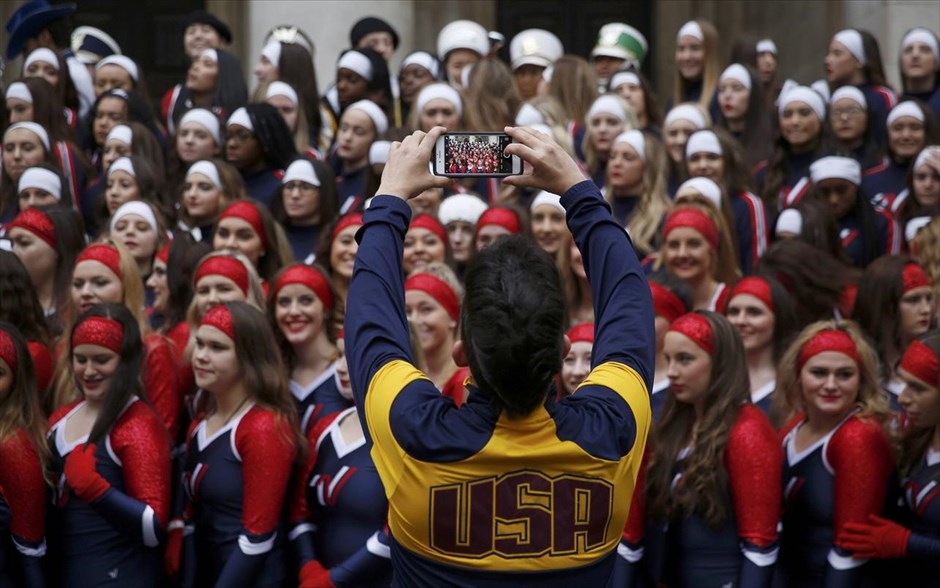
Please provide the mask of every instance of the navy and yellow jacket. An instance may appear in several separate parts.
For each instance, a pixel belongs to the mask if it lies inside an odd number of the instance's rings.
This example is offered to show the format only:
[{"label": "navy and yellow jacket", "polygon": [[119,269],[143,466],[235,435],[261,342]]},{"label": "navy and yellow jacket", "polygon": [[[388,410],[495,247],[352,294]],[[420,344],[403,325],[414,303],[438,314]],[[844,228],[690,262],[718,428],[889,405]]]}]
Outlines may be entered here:
[{"label": "navy and yellow jacket", "polygon": [[352,384],[364,427],[373,442],[371,453],[388,497],[393,569],[397,585],[495,586],[513,582],[520,585],[559,586],[575,581],[588,585],[605,586],[612,572],[616,547],[628,512],[650,424],[649,389],[652,375],[654,342],[653,311],[648,285],[626,232],[615,223],[595,184],[587,180],[572,187],[561,200],[567,211],[569,226],[581,251],[593,292],[596,327],[592,372],[574,394],[558,402],[548,402],[524,418],[510,419],[490,402],[488,393],[470,384],[467,402],[458,410],[412,363],[405,310],[402,271],[403,240],[412,214],[404,200],[383,195],[373,199],[358,235],[360,245],[350,291],[344,332]]}]

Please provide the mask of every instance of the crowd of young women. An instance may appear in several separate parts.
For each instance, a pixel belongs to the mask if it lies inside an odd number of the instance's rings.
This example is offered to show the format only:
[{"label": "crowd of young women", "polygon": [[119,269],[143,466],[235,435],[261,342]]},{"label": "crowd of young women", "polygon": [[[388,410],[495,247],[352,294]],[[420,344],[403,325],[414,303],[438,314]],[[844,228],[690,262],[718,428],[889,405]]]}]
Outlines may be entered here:
[{"label": "crowd of young women", "polygon": [[[32,50],[1,104],[0,223],[0,316],[0,586],[379,586],[391,583],[386,499],[356,410],[343,354],[343,318],[358,246],[355,237],[393,142],[414,130],[489,131],[524,125],[554,138],[593,178],[627,232],[648,273],[657,326],[655,376],[650,396],[655,423],[618,555],[615,586],[935,586],[940,574],[940,330],[940,50],[935,32],[917,27],[902,38],[898,91],[886,81],[877,38],[862,29],[834,33],[820,65],[826,79],[806,86],[781,77],[773,40],[741,37],[729,63],[722,63],[715,25],[690,20],[677,32],[673,97],[660,101],[641,69],[649,47],[643,35],[623,22],[604,25],[589,59],[566,53],[555,34],[531,28],[511,39],[508,65],[484,27],[456,20],[441,30],[435,52],[414,51],[389,70],[399,34],[380,18],[360,19],[333,72],[314,72],[314,41],[294,26],[277,27],[264,39],[250,84],[228,46],[232,33],[214,15],[198,12],[188,21],[183,48],[191,61],[185,80],[166,92],[159,109],[151,106],[142,69],[114,45],[90,65],[95,95],[81,116],[65,63],[47,47]],[[470,373],[450,356],[458,336],[463,276],[476,252],[508,233],[528,236],[556,262],[566,302],[571,348],[547,401],[575,393],[590,370],[594,335],[591,291],[580,252],[569,233],[559,195],[466,178],[410,201],[416,212],[404,240],[405,298],[415,356],[431,382],[461,407]]]}]

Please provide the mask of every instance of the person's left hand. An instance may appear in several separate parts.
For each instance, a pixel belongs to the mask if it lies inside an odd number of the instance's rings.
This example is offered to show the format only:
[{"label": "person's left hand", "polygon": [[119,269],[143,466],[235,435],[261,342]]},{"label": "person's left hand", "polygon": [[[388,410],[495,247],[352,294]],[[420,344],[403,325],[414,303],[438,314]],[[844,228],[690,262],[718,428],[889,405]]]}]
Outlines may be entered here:
[{"label": "person's left hand", "polygon": [[863,558],[902,558],[906,556],[908,539],[911,533],[908,529],[894,522],[875,515],[869,515],[868,523],[862,523],[848,522],[844,527],[840,543],[847,549],[853,552],[856,557]]},{"label": "person's left hand", "polygon": [[447,130],[443,127],[437,126],[427,133],[416,131],[400,142],[392,143],[386,165],[376,195],[392,195],[407,200],[415,197],[430,188],[442,188],[451,184],[452,180],[446,177],[436,176],[431,173],[429,164],[438,138]]}]

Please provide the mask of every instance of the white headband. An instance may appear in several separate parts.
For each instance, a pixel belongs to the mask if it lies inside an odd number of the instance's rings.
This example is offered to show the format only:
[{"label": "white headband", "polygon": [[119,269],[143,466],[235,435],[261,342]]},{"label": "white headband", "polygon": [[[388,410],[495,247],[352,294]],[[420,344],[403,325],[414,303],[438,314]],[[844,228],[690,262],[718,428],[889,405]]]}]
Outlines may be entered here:
[{"label": "white headband", "polygon": [[37,167],[33,167],[25,170],[19,178],[18,187],[18,193],[22,193],[24,190],[32,188],[43,190],[59,200],[61,199],[61,179],[57,174],[48,169]]},{"label": "white headband", "polygon": [[564,212],[566,211],[560,203],[560,196],[546,191],[540,191],[533,199],[530,205],[530,211],[535,211],[536,208],[542,205],[550,205]]},{"label": "white headband", "polygon": [[802,102],[808,105],[816,114],[821,121],[825,121],[826,108],[822,97],[815,91],[805,86],[796,86],[788,92],[780,101],[778,109],[778,113],[781,117],[787,105],[794,102]]},{"label": "white headband", "polygon": [[722,156],[723,152],[719,141],[716,134],[709,130],[700,130],[689,136],[686,145],[686,158],[688,159],[696,153],[703,152]]},{"label": "white headband", "polygon": [[713,180],[703,177],[696,177],[688,180],[681,184],[676,192],[677,200],[683,189],[688,188],[697,192],[712,203],[720,211],[722,207],[721,189]]},{"label": "white headband", "polygon": [[841,179],[846,180],[856,185],[861,184],[861,167],[858,161],[852,158],[835,156],[829,156],[817,160],[810,165],[810,173],[813,183],[817,184],[822,181],[829,179]]},{"label": "white headband", "polygon": [[387,164],[391,146],[391,142],[382,140],[373,142],[370,148],[368,157],[370,164],[375,165]]},{"label": "white headband", "polygon": [[33,98],[27,86],[22,82],[13,82],[8,88],[5,95],[5,99],[17,99],[32,104],[33,102]]},{"label": "white headband", "polygon": [[916,171],[917,168],[925,164],[930,157],[935,157],[940,161],[940,145],[930,145],[922,149],[915,160],[914,164],[911,169]]},{"label": "white headband", "polygon": [[680,104],[669,111],[664,122],[664,128],[679,120],[685,120],[690,122],[698,129],[704,129],[707,125],[703,114],[697,107],[690,104]]},{"label": "white headband", "polygon": [[853,29],[845,29],[835,34],[833,40],[838,42],[844,46],[863,66],[866,62],[866,57],[864,49],[862,36],[859,32]]},{"label": "white headband", "polygon": [[928,46],[934,56],[935,64],[935,70],[940,70],[940,48],[937,39],[933,33],[927,29],[918,27],[913,29],[905,35],[902,41],[902,51],[914,43],[922,43]]},{"label": "white headband", "polygon": [[195,174],[200,174],[206,177],[217,188],[222,189],[223,187],[216,165],[212,162],[207,160],[201,160],[191,165],[186,174],[186,179]]},{"label": "white headband", "polygon": [[680,29],[677,35],[677,41],[684,36],[691,36],[701,41],[704,41],[704,34],[699,23],[693,20],[685,23]]},{"label": "white headband", "polygon": [[778,236],[782,233],[787,232],[799,235],[802,231],[802,215],[797,209],[789,208],[782,211],[778,217],[775,230],[775,234]]},{"label": "white headband", "polygon": [[890,127],[897,119],[904,117],[911,117],[921,122],[925,120],[922,110],[911,100],[898,103],[888,114],[886,120],[886,126]]},{"label": "white headband", "polygon": [[352,50],[344,54],[337,63],[337,70],[342,68],[350,70],[354,72],[367,80],[371,81],[372,77],[372,64],[368,57],[362,53]]},{"label": "white headband", "polygon": [[605,94],[597,98],[591,106],[588,113],[588,121],[598,115],[603,113],[612,115],[620,121],[625,121],[627,117],[621,99],[609,94]]},{"label": "white headband", "polygon": [[445,226],[453,222],[460,221],[475,225],[482,214],[488,207],[486,203],[478,197],[472,194],[454,194],[444,199],[439,206],[438,215],[439,221]]},{"label": "white headband", "polygon": [[437,79],[439,76],[439,66],[437,60],[427,52],[421,51],[416,51],[407,56],[402,63],[399,71],[403,71],[408,65],[417,65],[429,71],[433,78]]},{"label": "white headband", "polygon": [[541,76],[545,83],[550,83],[553,76],[554,68],[551,64],[543,70]]},{"label": "white headband", "polygon": [[450,102],[454,107],[458,117],[462,116],[462,100],[459,92],[449,85],[442,83],[434,83],[426,86],[420,91],[416,100],[417,109],[419,113],[423,111],[424,107],[432,100],[440,98]]},{"label": "white headband", "polygon": [[25,60],[23,66],[24,72],[33,63],[39,61],[49,63],[57,72],[59,69],[59,61],[57,55],[51,50],[47,48],[38,48],[30,53]]},{"label": "white headband", "polygon": [[905,240],[909,243],[915,239],[920,229],[931,223],[933,217],[925,216],[918,216],[920,217],[915,217],[909,220],[905,226]]},{"label": "white headband", "polygon": [[179,126],[180,129],[187,124],[192,122],[206,129],[210,134],[217,145],[221,144],[220,127],[218,118],[211,112],[205,109],[198,108],[187,111],[181,119]]},{"label": "white headband", "polygon": [[369,100],[360,100],[348,106],[346,110],[359,110],[365,113],[372,121],[377,133],[381,135],[387,131],[388,127],[388,119],[384,112],[373,102]]},{"label": "white headband", "polygon": [[639,77],[636,73],[627,71],[628,72],[618,72],[612,76],[609,86],[612,90],[624,84],[628,84],[641,86],[641,82]]},{"label": "white headband", "polygon": [[279,80],[271,82],[267,88],[265,98],[268,99],[274,96],[282,96],[288,98],[295,106],[299,104],[299,99],[295,90],[288,84]]},{"label": "white headband", "polygon": [[199,54],[200,58],[207,58],[214,63],[218,63],[219,59],[218,58],[218,53],[216,49],[212,48],[206,48]]},{"label": "white headband", "polygon": [[729,79],[737,81],[749,90],[752,88],[751,78],[746,68],[740,64],[736,63],[730,65],[724,70],[719,79],[719,82]]},{"label": "white headband", "polygon": [[47,152],[51,150],[49,137],[47,131],[42,126],[37,123],[29,121],[16,123],[7,128],[4,137],[4,139],[11,130],[24,129],[29,131],[38,136],[44,147]]},{"label": "white headband", "polygon": [[640,159],[645,162],[645,138],[642,132],[634,129],[621,133],[615,138],[614,143],[624,143],[632,147],[635,151]]},{"label": "white headband", "polygon": [[127,157],[120,157],[112,163],[107,172],[109,178],[115,171],[124,171],[136,178],[136,173],[131,160]]},{"label": "white headband", "polygon": [[105,144],[112,139],[132,147],[132,142],[133,132],[129,126],[121,124],[122,125],[117,125],[111,129],[106,138]]},{"label": "white headband", "polygon": [[245,107],[241,107],[236,109],[229,118],[226,126],[238,125],[243,127],[252,132],[255,132],[249,115]]},{"label": "white headband", "polygon": [[777,47],[775,43],[772,39],[763,39],[757,42],[756,51],[758,54],[768,52],[777,55],[778,51]]},{"label": "white headband", "polygon": [[284,185],[292,181],[298,180],[318,187],[321,185],[320,181],[312,164],[309,160],[299,159],[291,163],[288,167],[280,183]]},{"label": "white headband", "polygon": [[849,99],[855,102],[864,109],[867,109],[867,101],[863,93],[859,89],[854,86],[846,85],[837,89],[830,98],[829,103],[830,105],[834,105],[838,100],[845,99]]},{"label": "white headband", "polygon": [[281,45],[280,41],[272,40],[262,48],[261,55],[267,58],[270,63],[276,67],[278,67],[281,53]]},{"label": "white headband", "polygon": [[139,73],[137,65],[129,57],[122,55],[111,55],[99,61],[95,66],[96,71],[107,65],[115,65],[125,70],[135,82],[139,80]]},{"label": "white headband", "polygon": [[149,205],[142,201],[137,200],[124,203],[117,209],[111,219],[109,227],[112,233],[120,219],[128,215],[134,214],[139,216],[145,220],[151,227],[155,233],[159,233],[159,230],[156,218],[152,209]]},{"label": "white headband", "polygon": [[530,130],[542,133],[549,137],[554,142],[554,134],[552,128],[546,124],[542,123],[536,123],[528,127]]},{"label": "white headband", "polygon": [[468,88],[470,84],[470,77],[472,73],[475,64],[471,63],[464,66],[461,71],[460,78],[460,83],[463,88]]},{"label": "white headband", "polygon": [[545,124],[545,119],[541,112],[529,103],[524,103],[516,115],[515,120],[515,125],[526,127],[536,124]]}]

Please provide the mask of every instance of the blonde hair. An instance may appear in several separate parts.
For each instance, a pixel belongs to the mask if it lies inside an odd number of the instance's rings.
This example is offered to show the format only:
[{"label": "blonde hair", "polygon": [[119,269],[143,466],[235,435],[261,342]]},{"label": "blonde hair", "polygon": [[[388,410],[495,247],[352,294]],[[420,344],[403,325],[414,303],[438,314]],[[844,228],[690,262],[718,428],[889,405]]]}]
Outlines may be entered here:
[{"label": "blonde hair", "polygon": [[845,332],[854,342],[858,357],[858,365],[860,380],[856,403],[860,417],[872,418],[884,425],[890,414],[886,397],[879,384],[879,375],[878,355],[868,343],[860,327],[853,321],[824,320],[815,322],[805,327],[784,353],[777,371],[777,387],[774,393],[773,405],[771,413],[775,422],[783,424],[796,413],[806,411],[802,399],[801,372],[799,365],[799,355],[805,344],[822,331],[829,330],[839,330]]},{"label": "blonde hair", "polygon": [[935,217],[926,225],[920,229],[911,243],[911,249],[920,252],[914,257],[925,270],[930,279],[932,289],[936,297],[940,292],[940,218]]},{"label": "blonde hair", "polygon": [[[667,157],[665,149],[660,140],[648,132],[643,132],[645,152],[640,199],[635,210],[627,222],[627,230],[634,244],[640,251],[641,255],[650,254],[654,249],[658,230],[666,213],[672,205],[667,193],[666,163]],[[607,186],[604,196],[608,203],[613,202],[613,189]]]},{"label": "blonde hair", "polygon": [[598,80],[591,64],[583,58],[577,55],[565,54],[554,63],[553,72],[548,91],[549,95],[557,99],[565,114],[568,122],[580,122],[585,118],[590,107],[598,96]]},{"label": "blonde hair", "polygon": [[[729,288],[733,287],[739,279],[741,273],[738,264],[730,229],[721,212],[710,202],[703,197],[700,201],[696,199],[687,202],[677,203],[670,212],[681,209],[690,208],[702,211],[714,222],[718,230],[719,247],[717,252],[713,252],[710,268],[711,277],[717,281],[725,283]],[[660,270],[664,264],[663,248],[666,244],[665,234],[662,236],[660,250],[653,269]]]},{"label": "blonde hair", "polygon": [[[592,174],[597,171],[601,163],[600,156],[593,145],[591,140],[590,123],[590,117],[587,113],[584,119],[585,131],[582,143],[582,149],[585,156],[585,162],[588,169]],[[626,115],[623,132],[637,128],[638,123],[635,111],[628,101],[618,94],[614,93],[612,94],[605,94],[605,96],[610,96],[617,100],[622,107]]]},{"label": "blonde hair", "polygon": [[[709,110],[713,98],[721,71],[719,36],[716,28],[711,22],[701,19],[694,20],[701,28],[704,38],[702,42],[704,55],[702,78],[702,94],[697,102],[703,109]],[[683,78],[679,70],[675,67],[674,90],[674,100],[679,101],[684,99],[687,93],[689,82]]]}]

